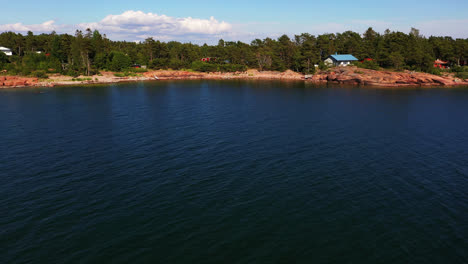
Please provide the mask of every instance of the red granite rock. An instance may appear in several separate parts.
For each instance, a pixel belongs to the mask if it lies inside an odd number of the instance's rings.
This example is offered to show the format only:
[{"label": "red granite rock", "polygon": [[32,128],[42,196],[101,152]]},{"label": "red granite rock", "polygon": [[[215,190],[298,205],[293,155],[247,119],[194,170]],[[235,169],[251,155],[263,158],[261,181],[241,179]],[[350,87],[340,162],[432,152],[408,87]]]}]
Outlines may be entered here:
[{"label": "red granite rock", "polygon": [[410,71],[402,72],[378,71],[358,68],[356,67],[337,67],[325,72],[320,72],[307,80],[314,82],[319,82],[324,80],[346,84],[359,84],[381,86],[388,86],[392,87],[399,86],[417,85],[424,86],[440,85],[444,86],[457,85],[468,85],[468,82],[460,80],[461,81],[456,81],[450,76],[438,76],[425,73],[408,72]]},{"label": "red granite rock", "polygon": [[29,86],[36,85],[38,82],[38,78],[23,77],[15,76],[1,76],[0,79],[0,86],[10,87],[23,86]]}]

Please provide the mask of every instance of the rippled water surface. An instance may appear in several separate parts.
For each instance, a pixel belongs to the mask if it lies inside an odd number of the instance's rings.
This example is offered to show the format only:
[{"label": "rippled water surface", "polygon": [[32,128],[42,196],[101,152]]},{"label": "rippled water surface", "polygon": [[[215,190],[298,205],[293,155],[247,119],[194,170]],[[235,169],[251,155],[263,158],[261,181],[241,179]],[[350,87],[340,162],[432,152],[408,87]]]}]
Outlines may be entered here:
[{"label": "rippled water surface", "polygon": [[385,89],[314,86],[301,82],[181,81],[125,84],[106,86],[0,90],[0,263],[468,263],[468,88],[437,89]]}]

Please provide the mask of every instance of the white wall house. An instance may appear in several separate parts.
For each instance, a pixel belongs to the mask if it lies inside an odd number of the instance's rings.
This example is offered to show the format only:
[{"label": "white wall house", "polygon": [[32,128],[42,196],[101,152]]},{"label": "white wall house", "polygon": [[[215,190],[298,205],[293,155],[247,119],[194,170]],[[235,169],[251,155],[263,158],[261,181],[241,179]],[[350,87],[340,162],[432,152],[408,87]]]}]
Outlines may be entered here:
[{"label": "white wall house", "polygon": [[11,50],[11,49],[5,47],[1,47],[0,45],[0,52],[3,52],[4,53],[8,56],[12,56],[13,54]]},{"label": "white wall house", "polygon": [[331,55],[327,57],[324,61],[324,63],[328,66],[346,66],[350,65],[353,61],[357,61],[359,60],[352,55],[348,54],[344,54],[340,55],[336,54],[335,55]]}]

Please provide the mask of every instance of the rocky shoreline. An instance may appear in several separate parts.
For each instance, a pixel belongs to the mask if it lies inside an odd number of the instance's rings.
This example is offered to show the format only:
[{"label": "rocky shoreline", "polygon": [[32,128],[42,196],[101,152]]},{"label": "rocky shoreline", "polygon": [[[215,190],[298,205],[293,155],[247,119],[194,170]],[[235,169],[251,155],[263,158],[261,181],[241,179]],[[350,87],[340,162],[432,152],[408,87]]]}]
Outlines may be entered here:
[{"label": "rocky shoreline", "polygon": [[451,75],[442,76],[438,76],[425,73],[407,71],[403,72],[379,71],[365,69],[354,67],[337,67],[324,71],[320,71],[316,74],[312,76],[307,76],[290,70],[283,72],[249,70],[245,72],[225,73],[216,72],[212,73],[208,73],[185,71],[180,71],[162,70],[146,72],[139,76],[135,77],[116,77],[113,72],[103,72],[99,75],[89,76],[82,76],[74,78],[57,74],[52,75],[47,79],[41,79],[29,77],[11,76],[0,76],[0,88],[27,87],[47,87],[88,84],[100,84],[126,82],[157,80],[194,80],[198,79],[217,80],[242,79],[263,80],[302,80],[314,83],[334,83],[354,85],[364,85],[384,87],[432,86],[449,86],[468,85],[468,80],[464,80],[458,79]]},{"label": "rocky shoreline", "polygon": [[381,71],[365,69],[354,67],[338,67],[332,69],[327,72],[318,73],[310,78],[310,82],[326,82],[355,85],[365,85],[387,87],[397,87],[420,86],[449,86],[468,85],[468,80],[459,79],[450,74],[443,76],[439,76],[426,73],[406,71],[402,72]]},{"label": "rocky shoreline", "polygon": [[25,77],[15,76],[0,76],[0,88],[17,87],[34,86],[38,86],[39,82],[38,78]]}]

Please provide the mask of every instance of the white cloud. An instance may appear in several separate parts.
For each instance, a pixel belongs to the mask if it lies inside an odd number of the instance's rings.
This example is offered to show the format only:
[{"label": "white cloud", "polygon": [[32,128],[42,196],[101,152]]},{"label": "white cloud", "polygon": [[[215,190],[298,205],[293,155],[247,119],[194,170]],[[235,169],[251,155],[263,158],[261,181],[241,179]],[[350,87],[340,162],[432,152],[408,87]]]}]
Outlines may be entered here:
[{"label": "white cloud", "polygon": [[48,33],[55,30],[60,33],[69,33],[73,34],[76,29],[86,30],[87,28],[96,29],[105,34],[111,39],[135,41],[136,40],[142,40],[148,37],[152,37],[166,41],[171,40],[191,41],[212,42],[214,37],[226,34],[230,34],[232,30],[232,25],[223,21],[219,21],[213,17],[206,19],[194,18],[190,17],[180,18],[137,11],[130,10],[117,15],[109,15],[100,21],[87,23],[81,23],[76,25],[66,24],[56,24],[54,20],[47,21],[41,24],[30,24],[26,25],[21,23],[0,25],[0,32],[9,31],[24,33],[31,30],[35,33]]},{"label": "white cloud", "polygon": [[55,25],[55,21],[54,20],[50,20],[40,24],[25,25],[21,23],[10,24],[6,24],[0,25],[0,31],[24,32],[31,31],[35,33],[38,32],[50,32],[58,29],[62,26],[59,26]]},{"label": "white cloud", "polygon": [[276,38],[283,34],[293,35],[303,33],[317,34],[342,32],[350,30],[363,34],[368,27],[372,27],[377,31],[383,33],[386,28],[395,31],[409,32],[411,27],[419,28],[422,35],[428,36],[432,35],[443,36],[449,35],[455,37],[468,38],[468,28],[461,26],[468,24],[468,19],[423,21],[412,23],[404,19],[382,20],[352,20],[344,22],[303,23],[299,24],[291,22],[287,23],[273,22],[258,22],[230,23],[218,20],[213,17],[206,19],[187,17],[180,18],[139,11],[130,10],[116,15],[108,15],[99,21],[76,24],[60,24],[53,20],[47,21],[41,24],[25,24],[21,23],[0,25],[0,32],[9,31],[24,33],[32,30],[35,34],[42,33],[49,33],[53,31],[72,34],[78,29],[84,30],[88,28],[96,29],[114,40],[141,41],[149,37],[165,41],[175,40],[184,42],[188,41],[201,44],[206,43],[214,44],[221,38],[228,41],[239,41],[249,42],[256,38]]},{"label": "white cloud", "polygon": [[129,37],[148,36],[156,36],[158,35],[171,36],[176,39],[185,35],[211,35],[229,32],[232,28],[231,24],[225,22],[221,22],[212,17],[209,19],[201,19],[189,17],[183,18],[179,18],[156,14],[130,10],[118,15],[109,15],[99,22],[87,23],[82,23],[77,26],[82,29],[88,28],[95,29],[105,32],[110,35],[114,33],[127,33]]}]

